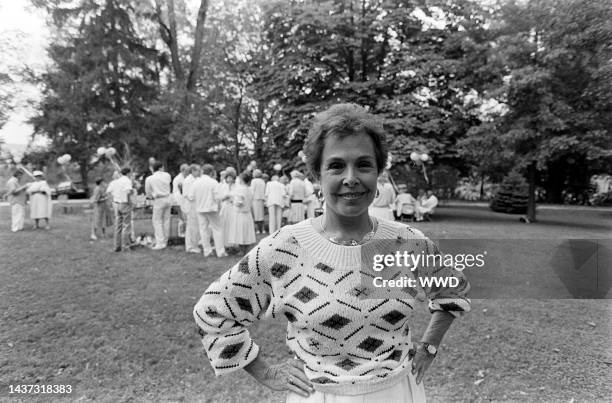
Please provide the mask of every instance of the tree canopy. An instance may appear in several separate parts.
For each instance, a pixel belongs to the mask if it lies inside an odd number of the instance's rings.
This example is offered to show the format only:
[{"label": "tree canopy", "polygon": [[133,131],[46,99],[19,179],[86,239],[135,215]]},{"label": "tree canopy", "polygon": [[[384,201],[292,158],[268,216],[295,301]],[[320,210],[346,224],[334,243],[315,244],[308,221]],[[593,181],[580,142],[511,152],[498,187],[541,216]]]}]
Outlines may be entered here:
[{"label": "tree canopy", "polygon": [[337,102],[353,102],[364,106],[382,119],[394,157],[394,170],[406,172],[413,168],[408,157],[411,151],[428,152],[441,169],[498,181],[513,168],[528,174],[531,184],[545,187],[550,201],[558,201],[561,189],[586,181],[595,171],[610,169],[611,77],[611,9],[606,1],[548,0],[480,2],[472,1],[382,0],[325,0],[194,2],[179,0],[149,0],[135,3],[125,0],[33,1],[49,10],[57,35],[49,50],[54,65],[41,78],[45,94],[35,121],[36,131],[50,137],[57,153],[69,152],[85,161],[98,146],[116,145],[140,162],[152,155],[165,159],[172,169],[182,161],[207,160],[221,167],[230,164],[242,169],[253,158],[268,168],[276,162],[297,167],[302,163],[297,155],[314,114]]}]

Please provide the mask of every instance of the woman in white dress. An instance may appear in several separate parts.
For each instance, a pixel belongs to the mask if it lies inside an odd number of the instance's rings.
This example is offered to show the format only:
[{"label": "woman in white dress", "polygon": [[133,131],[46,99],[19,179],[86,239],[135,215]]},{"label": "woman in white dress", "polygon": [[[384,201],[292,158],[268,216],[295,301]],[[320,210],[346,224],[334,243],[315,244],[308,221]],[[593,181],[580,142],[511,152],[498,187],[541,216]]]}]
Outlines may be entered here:
[{"label": "woman in white dress", "polygon": [[237,245],[241,247],[245,253],[249,246],[256,242],[255,230],[252,212],[252,208],[253,196],[250,187],[251,175],[246,172],[239,175],[238,181],[230,193],[232,205],[231,212],[228,217],[228,230],[226,234],[227,243],[230,245]]},{"label": "woman in white dress", "polygon": [[221,220],[224,239],[224,246],[230,246],[228,239],[230,220],[233,211],[232,200],[232,192],[236,186],[235,180],[236,176],[235,171],[230,170],[225,172],[225,177],[220,184],[222,197],[221,198],[220,218]]},{"label": "woman in white dress", "polygon": [[52,209],[51,194],[51,189],[45,179],[43,172],[37,170],[32,173],[36,181],[28,186],[27,193],[30,198],[30,216],[35,222],[35,228],[39,229],[39,219],[45,219],[45,229],[50,230],[49,221]]},{"label": "woman in white dress", "polygon": [[377,183],[377,194],[369,209],[369,214],[372,216],[383,219],[394,221],[394,215],[393,211],[396,197],[394,189],[388,180],[388,174],[384,171],[380,176]]},{"label": "woman in white dress", "polygon": [[290,199],[290,213],[288,219],[289,223],[296,223],[304,220],[306,211],[304,203],[307,196],[306,191],[306,185],[303,180],[301,172],[297,171],[292,171],[290,175],[292,178],[288,186],[288,192]]}]

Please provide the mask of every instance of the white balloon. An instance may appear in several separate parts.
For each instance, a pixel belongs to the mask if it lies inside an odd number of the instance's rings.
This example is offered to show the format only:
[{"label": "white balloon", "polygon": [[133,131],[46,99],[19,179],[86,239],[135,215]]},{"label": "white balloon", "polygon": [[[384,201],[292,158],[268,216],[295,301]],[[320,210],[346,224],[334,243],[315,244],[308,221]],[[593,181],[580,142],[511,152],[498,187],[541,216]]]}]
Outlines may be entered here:
[{"label": "white balloon", "polygon": [[71,161],[71,156],[70,154],[66,154],[63,156],[66,162],[67,163]]},{"label": "white balloon", "polygon": [[298,156],[303,159],[305,155],[305,154],[301,149],[298,153]]},{"label": "white balloon", "polygon": [[107,149],[104,147],[99,147],[97,150],[97,155],[100,157],[106,154]]},{"label": "white balloon", "polygon": [[105,155],[108,157],[114,156],[116,153],[116,149],[114,147],[111,147],[107,148]]},{"label": "white balloon", "polygon": [[57,163],[61,165],[65,164],[64,163],[64,161],[63,156],[61,156],[57,158]]},{"label": "white balloon", "polygon": [[302,162],[305,163],[307,162],[307,158],[306,155],[302,155],[301,158]]},{"label": "white balloon", "polygon": [[273,167],[274,170],[277,171],[281,171],[282,167],[281,164],[275,164]]},{"label": "white balloon", "polygon": [[425,153],[420,156],[421,161],[425,162],[429,160],[429,158],[428,154],[425,154]]},{"label": "white balloon", "polygon": [[415,162],[419,161],[420,160],[419,156],[420,157],[419,153],[413,151],[410,155],[410,159]]}]

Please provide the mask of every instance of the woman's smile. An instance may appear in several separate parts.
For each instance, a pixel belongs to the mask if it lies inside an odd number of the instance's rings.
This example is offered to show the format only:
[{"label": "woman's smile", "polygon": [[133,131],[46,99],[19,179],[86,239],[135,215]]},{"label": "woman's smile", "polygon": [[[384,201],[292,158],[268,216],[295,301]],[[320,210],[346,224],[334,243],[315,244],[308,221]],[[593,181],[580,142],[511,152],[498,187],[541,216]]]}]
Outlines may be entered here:
[{"label": "woman's smile", "polygon": [[343,199],[351,201],[355,201],[360,199],[365,196],[370,192],[366,191],[363,191],[361,192],[346,192],[339,194],[337,194],[337,197],[339,197]]}]

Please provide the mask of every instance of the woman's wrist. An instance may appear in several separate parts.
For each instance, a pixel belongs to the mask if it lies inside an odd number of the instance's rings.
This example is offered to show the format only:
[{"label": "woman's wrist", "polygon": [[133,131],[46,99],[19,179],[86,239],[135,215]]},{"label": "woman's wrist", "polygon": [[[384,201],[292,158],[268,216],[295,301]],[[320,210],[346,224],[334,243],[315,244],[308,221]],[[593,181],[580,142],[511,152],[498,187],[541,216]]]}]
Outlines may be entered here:
[{"label": "woman's wrist", "polygon": [[257,380],[260,381],[265,378],[266,371],[270,368],[269,364],[262,359],[258,353],[255,359],[242,368],[253,377]]},{"label": "woman's wrist", "polygon": [[435,311],[433,313],[428,326],[426,330],[421,339],[421,343],[427,343],[434,346],[438,348],[441,343],[444,336],[454,320],[454,316],[448,312],[442,311]]}]

